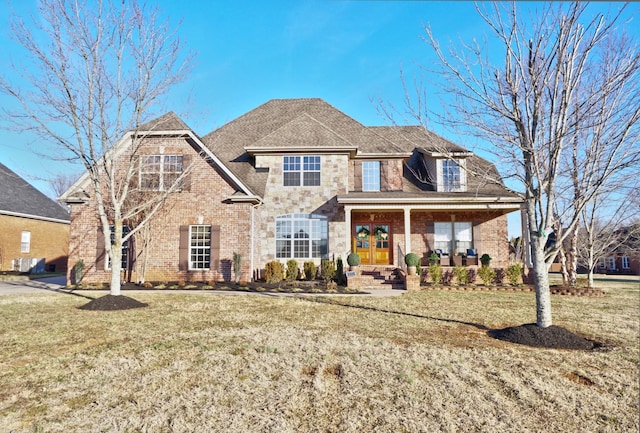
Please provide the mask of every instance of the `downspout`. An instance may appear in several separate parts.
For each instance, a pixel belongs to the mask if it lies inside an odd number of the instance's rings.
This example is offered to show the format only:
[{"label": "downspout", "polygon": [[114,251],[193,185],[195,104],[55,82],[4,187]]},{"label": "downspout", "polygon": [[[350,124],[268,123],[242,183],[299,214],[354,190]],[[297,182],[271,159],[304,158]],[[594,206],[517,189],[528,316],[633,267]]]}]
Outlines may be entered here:
[{"label": "downspout", "polygon": [[254,219],[255,209],[263,203],[259,202],[251,206],[251,212],[250,223],[251,227],[250,232],[251,233],[250,238],[250,258],[251,278],[252,283],[256,280],[255,275],[255,265],[254,256],[255,246],[254,248],[255,234]]}]

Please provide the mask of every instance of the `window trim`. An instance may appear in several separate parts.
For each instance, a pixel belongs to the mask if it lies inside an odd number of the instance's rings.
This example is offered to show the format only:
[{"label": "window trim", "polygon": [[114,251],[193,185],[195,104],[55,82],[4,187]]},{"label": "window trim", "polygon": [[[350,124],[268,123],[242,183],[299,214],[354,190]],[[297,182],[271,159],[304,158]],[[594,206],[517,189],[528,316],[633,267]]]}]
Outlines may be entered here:
[{"label": "window trim", "polygon": [[23,253],[30,253],[31,249],[30,247],[31,245],[31,232],[26,230],[25,230],[21,232],[21,241],[20,252]]},{"label": "window trim", "polygon": [[[213,236],[213,227],[209,224],[197,224],[193,225],[189,225],[188,234],[189,238],[188,253],[188,270],[193,271],[198,271],[211,270],[213,256],[212,252]],[[208,245],[194,245],[192,241],[200,239],[193,239],[193,229],[197,227],[200,228],[208,228]],[[204,259],[202,263],[209,266],[195,267],[193,264],[200,261],[193,261],[194,255],[199,255],[193,251],[197,249],[207,250],[209,253],[201,253],[201,257],[208,257],[208,262]],[[206,238],[204,240],[206,243]]]},{"label": "window trim", "polygon": [[362,161],[362,191],[381,191],[381,166],[380,161]]},{"label": "window trim", "polygon": [[[463,253],[465,255],[468,249],[475,249],[475,243],[473,233],[473,222],[467,221],[439,221],[434,223],[434,250],[437,249],[441,250],[447,254],[452,255],[458,250],[458,254]],[[468,228],[471,240],[460,240],[456,235],[457,233],[461,233]],[[469,242],[470,246],[459,248],[457,246],[458,242]],[[456,225],[461,226],[464,225],[469,225],[464,229],[456,232]],[[448,242],[448,248],[443,248],[442,245],[437,244],[437,242],[441,243]],[[447,231],[442,230],[438,231],[438,226],[439,224],[443,229],[446,224]],[[438,237],[447,235],[447,240],[438,240]]]},{"label": "window trim", "polygon": [[[276,259],[321,259],[327,256],[329,236],[328,229],[328,218],[320,214],[308,214],[296,213],[294,214],[285,214],[276,216],[275,221],[275,255]],[[296,241],[300,244],[303,242],[308,242],[307,250],[305,255],[299,255],[300,248],[296,249]],[[286,232],[279,230],[279,223],[284,224],[289,222],[288,233],[288,238]],[[301,230],[307,237],[296,236]],[[314,221],[320,222],[318,226],[314,227]],[[287,244],[282,248],[278,248],[283,242]],[[280,253],[281,250],[289,253],[285,255]]]},{"label": "window trim", "polygon": [[622,256],[621,259],[621,268],[627,270],[631,268],[630,263],[630,257],[628,256]]},{"label": "window trim", "polygon": [[[138,173],[138,179],[141,190],[148,191],[166,191],[170,189],[176,181],[184,172],[184,165],[185,157],[181,154],[150,154],[146,155],[141,155],[140,163]],[[158,187],[148,187],[144,185],[143,179],[143,175],[154,176],[154,181],[157,176]],[[148,158],[159,158],[158,171],[146,171],[143,169],[156,164],[154,163],[148,163],[144,161]],[[174,175],[175,179],[171,185],[165,186],[165,177],[170,175]],[[171,167],[175,165],[179,167],[179,171],[166,171],[164,167]],[[166,161],[171,158],[176,158],[176,161]]]},{"label": "window trim", "polygon": [[[322,180],[321,174],[322,172],[322,160],[320,155],[285,155],[282,160],[282,168],[283,178],[282,185],[285,187],[297,187],[301,186],[308,187],[321,186]],[[287,174],[293,175],[297,174],[297,184],[288,178]],[[317,184],[315,180],[316,176],[306,178],[310,174],[317,175]],[[291,178],[296,178],[296,176],[291,176]],[[307,183],[311,181],[314,183]]]}]

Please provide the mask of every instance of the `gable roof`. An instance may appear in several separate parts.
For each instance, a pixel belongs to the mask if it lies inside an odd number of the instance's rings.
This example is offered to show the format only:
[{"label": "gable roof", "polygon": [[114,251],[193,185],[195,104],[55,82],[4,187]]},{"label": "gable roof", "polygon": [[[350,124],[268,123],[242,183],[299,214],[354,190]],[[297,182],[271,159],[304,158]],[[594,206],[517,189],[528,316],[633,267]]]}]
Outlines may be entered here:
[{"label": "gable roof", "polygon": [[6,166],[0,163],[0,194],[0,214],[16,216],[56,222],[69,223],[70,219],[68,212],[55,202],[27,182]]},{"label": "gable roof", "polygon": [[[160,136],[185,137],[195,149],[201,149],[211,163],[220,168],[226,179],[238,189],[229,200],[255,202],[259,200],[241,179],[237,177],[203,143],[200,137],[178,116],[173,112],[169,112],[139,126],[136,131],[130,131],[121,138],[119,142],[114,145],[110,152],[115,152],[116,155],[123,150],[130,143],[134,136]],[[88,196],[84,190],[90,182],[88,170],[66,191],[61,195],[60,199],[69,203],[80,203],[85,201]]]},{"label": "gable roof", "polygon": [[277,99],[271,100],[208,134],[203,137],[203,141],[220,159],[224,164],[240,178],[244,180],[257,195],[264,195],[268,173],[262,170],[256,170],[253,164],[253,154],[260,152],[274,152],[293,151],[311,148],[317,151],[320,149],[350,151],[360,156],[383,154],[391,156],[405,157],[409,156],[406,147],[401,147],[384,136],[365,126],[319,98],[303,98],[299,99]]}]

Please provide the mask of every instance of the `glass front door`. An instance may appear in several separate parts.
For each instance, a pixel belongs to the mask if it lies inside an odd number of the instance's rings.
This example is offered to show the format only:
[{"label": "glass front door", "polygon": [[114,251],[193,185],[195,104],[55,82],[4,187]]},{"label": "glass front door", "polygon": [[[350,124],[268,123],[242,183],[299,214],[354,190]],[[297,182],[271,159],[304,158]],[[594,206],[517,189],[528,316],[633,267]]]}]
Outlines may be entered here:
[{"label": "glass front door", "polygon": [[390,246],[391,236],[388,224],[356,224],[353,229],[353,250],[358,253],[361,259],[361,264],[366,265],[372,265],[377,264],[386,265],[390,264]]}]

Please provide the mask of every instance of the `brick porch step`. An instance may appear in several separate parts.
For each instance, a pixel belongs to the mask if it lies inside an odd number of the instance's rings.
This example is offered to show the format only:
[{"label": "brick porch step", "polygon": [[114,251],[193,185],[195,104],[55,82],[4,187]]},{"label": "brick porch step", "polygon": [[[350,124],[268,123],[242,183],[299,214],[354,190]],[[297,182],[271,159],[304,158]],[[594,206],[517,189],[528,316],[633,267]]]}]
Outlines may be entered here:
[{"label": "brick porch step", "polygon": [[392,266],[373,266],[369,265],[367,266],[360,266],[360,273],[359,277],[361,280],[359,284],[361,287],[365,287],[373,289],[380,288],[404,289],[404,283],[402,279],[398,277],[397,268]]}]

